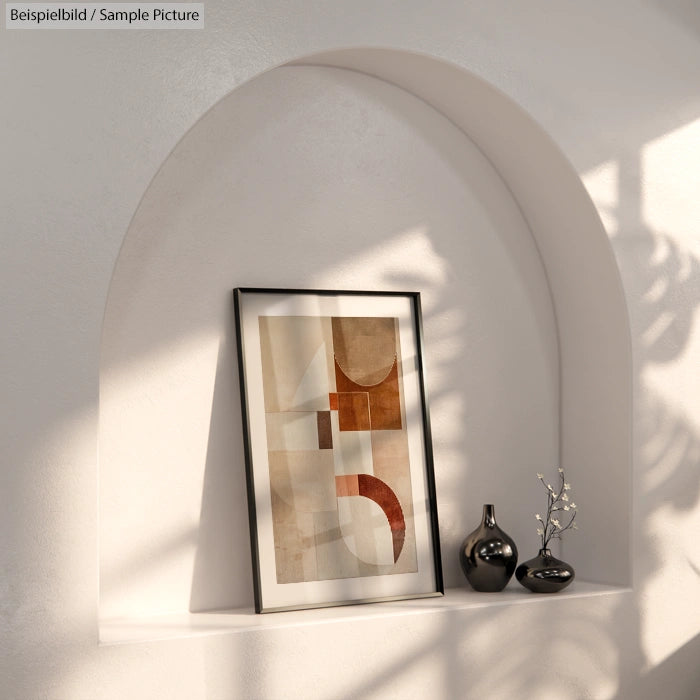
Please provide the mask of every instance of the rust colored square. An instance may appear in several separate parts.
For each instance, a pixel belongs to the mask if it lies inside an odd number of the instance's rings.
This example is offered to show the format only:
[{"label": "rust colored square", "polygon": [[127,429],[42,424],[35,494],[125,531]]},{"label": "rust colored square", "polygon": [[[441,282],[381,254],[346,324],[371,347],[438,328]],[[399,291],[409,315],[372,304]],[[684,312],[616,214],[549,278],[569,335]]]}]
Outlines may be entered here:
[{"label": "rust colored square", "polygon": [[336,497],[343,497],[356,496],[360,494],[357,474],[350,475],[335,475],[336,491]]},{"label": "rust colored square", "polygon": [[330,410],[338,410],[338,394],[334,392],[330,393],[329,394],[329,398]]},{"label": "rust colored square", "polygon": [[401,407],[400,402],[398,364],[397,358],[394,358],[394,362],[389,372],[382,381],[377,384],[366,387],[350,380],[335,360],[336,385],[341,396],[345,393],[366,392],[369,398],[371,430],[402,430]]},{"label": "rust colored square", "polygon": [[333,447],[331,422],[330,415],[330,411],[317,411],[318,444],[319,449],[332,449]]},{"label": "rust colored square", "polygon": [[368,392],[362,392],[342,393],[338,392],[338,405],[339,427],[339,431],[361,431],[370,430],[369,397]]},{"label": "rust colored square", "polygon": [[400,406],[400,400],[398,390],[392,392],[389,388],[370,393],[369,398],[372,428],[374,430],[401,430],[402,426]]}]

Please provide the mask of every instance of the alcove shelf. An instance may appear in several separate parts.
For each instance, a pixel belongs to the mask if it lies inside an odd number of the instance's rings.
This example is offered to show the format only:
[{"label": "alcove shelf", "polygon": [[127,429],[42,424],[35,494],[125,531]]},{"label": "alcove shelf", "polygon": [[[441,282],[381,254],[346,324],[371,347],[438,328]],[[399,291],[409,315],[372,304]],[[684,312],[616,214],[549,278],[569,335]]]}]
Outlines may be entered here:
[{"label": "alcove shelf", "polygon": [[211,635],[234,634],[283,628],[354,622],[373,619],[449,613],[463,610],[520,605],[546,605],[556,601],[603,596],[619,596],[630,592],[632,588],[580,581],[576,581],[563,591],[556,594],[536,594],[528,592],[513,579],[504,591],[496,593],[478,593],[466,587],[447,589],[444,596],[377,603],[262,614],[255,614],[253,607],[201,613],[177,613],[155,616],[107,619],[100,621],[100,644],[105,645],[136,643]]},{"label": "alcove shelf", "polygon": [[[267,72],[232,92],[202,118],[175,148],[149,186],[132,221],[116,264],[105,309],[100,364],[99,507],[100,640],[110,644],[434,613],[618,594],[631,582],[631,354],[627,311],[619,273],[607,235],[579,177],[549,137],[517,104],[468,72],[430,57],[392,50],[356,49],[311,56]],[[234,286],[413,291],[421,292],[440,531],[447,594],[442,598],[259,615],[244,607],[217,613],[167,614],[172,610],[209,610],[250,601],[250,552],[231,290]],[[456,550],[479,520],[483,503],[496,503],[498,522],[518,542],[534,542],[534,514],[543,502],[536,472],[555,473],[562,465],[580,506],[582,532],[566,541],[566,556],[581,578],[557,596],[534,596],[516,584],[501,594],[477,594],[460,587]],[[618,587],[590,583],[601,573]]]}]

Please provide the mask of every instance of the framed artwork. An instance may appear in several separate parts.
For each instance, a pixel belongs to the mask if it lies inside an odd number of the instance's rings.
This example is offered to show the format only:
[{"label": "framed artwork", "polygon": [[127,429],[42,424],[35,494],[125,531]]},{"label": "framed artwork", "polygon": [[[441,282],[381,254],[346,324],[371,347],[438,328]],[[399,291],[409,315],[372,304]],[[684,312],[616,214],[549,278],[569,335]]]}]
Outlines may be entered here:
[{"label": "framed artwork", "polygon": [[442,595],[443,591],[430,431],[423,376],[420,298],[418,293],[259,289],[241,288],[234,289],[256,613]]}]

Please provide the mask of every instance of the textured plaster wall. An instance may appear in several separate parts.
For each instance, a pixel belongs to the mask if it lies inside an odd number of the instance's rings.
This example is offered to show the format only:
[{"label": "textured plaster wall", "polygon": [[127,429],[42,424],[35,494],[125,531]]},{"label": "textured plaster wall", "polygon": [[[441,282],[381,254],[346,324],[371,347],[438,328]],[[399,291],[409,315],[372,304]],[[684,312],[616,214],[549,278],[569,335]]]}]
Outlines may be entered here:
[{"label": "textured plaster wall", "polygon": [[[0,279],[2,285],[0,363],[2,374],[0,491],[1,495],[0,672],[6,697],[90,698],[383,697],[442,697],[691,698],[700,686],[697,658],[700,647],[700,503],[700,349],[696,313],[700,292],[700,204],[700,97],[696,91],[700,54],[700,18],[691,3],[626,0],[616,3],[481,3],[347,2],[207,3],[206,30],[181,32],[6,32],[0,42],[2,193]],[[339,622],[322,625],[121,646],[97,646],[97,382],[102,321],[112,269],[129,222],[148,183],[184,132],[228,91],[267,68],[319,49],[372,44],[422,51],[456,62],[499,87],[526,109],[550,133],[582,177],[606,225],[624,281],[631,318],[634,358],[634,590],[627,595],[407,617]],[[495,654],[503,654],[496,678],[489,666]]]}]

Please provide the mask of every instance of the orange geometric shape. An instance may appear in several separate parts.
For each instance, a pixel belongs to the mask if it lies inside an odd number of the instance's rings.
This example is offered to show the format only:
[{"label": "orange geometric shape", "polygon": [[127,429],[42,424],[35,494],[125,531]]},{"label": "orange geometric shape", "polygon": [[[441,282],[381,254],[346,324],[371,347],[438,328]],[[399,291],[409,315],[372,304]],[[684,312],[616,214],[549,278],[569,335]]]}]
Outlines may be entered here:
[{"label": "orange geometric shape", "polygon": [[392,532],[394,556],[395,564],[402,550],[405,538],[406,526],[402,507],[394,491],[382,480],[368,474],[357,474],[359,495],[369,498],[377,503],[383,510],[388,520]]},{"label": "orange geometric shape", "polygon": [[383,481],[372,475],[368,474],[357,474],[359,494],[367,497],[373,500],[379,504],[385,512],[392,530],[405,529],[405,522],[401,505],[393,490]]},{"label": "orange geometric shape", "polygon": [[338,394],[335,392],[331,392],[333,393],[329,393],[329,400],[330,410],[338,410]]},{"label": "orange geometric shape", "polygon": [[351,475],[335,475],[336,493],[337,497],[341,497],[356,496],[360,495],[359,492],[358,474],[353,474]]},{"label": "orange geometric shape", "polygon": [[369,418],[372,430],[402,430],[399,388],[398,361],[394,357],[394,361],[387,375],[378,384],[365,386],[357,383],[348,378],[336,359],[335,363],[336,386],[339,394],[343,392],[352,393],[365,391],[369,398]]},{"label": "orange geometric shape", "polygon": [[367,392],[338,392],[338,407],[339,431],[367,431],[371,429],[370,418],[370,409]]},{"label": "orange geometric shape", "polygon": [[358,496],[363,496],[373,501],[379,505],[386,515],[392,535],[394,564],[397,562],[404,545],[406,530],[406,525],[402,507],[395,493],[388,484],[372,475],[363,473],[349,475],[335,476],[337,497]]}]

